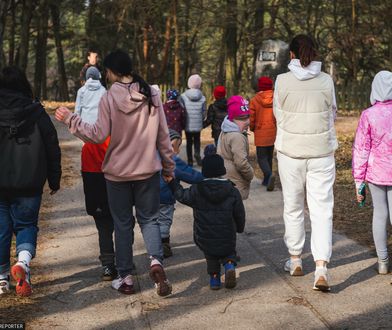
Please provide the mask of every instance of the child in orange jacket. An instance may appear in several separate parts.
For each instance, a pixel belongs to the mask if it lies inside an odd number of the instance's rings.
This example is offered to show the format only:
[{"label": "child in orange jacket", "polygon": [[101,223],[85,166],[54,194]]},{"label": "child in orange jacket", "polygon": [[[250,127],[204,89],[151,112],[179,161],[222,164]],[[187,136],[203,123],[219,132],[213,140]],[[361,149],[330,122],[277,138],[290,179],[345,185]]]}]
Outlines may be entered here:
[{"label": "child in orange jacket", "polygon": [[258,86],[259,92],[250,100],[250,130],[254,132],[254,140],[256,148],[258,164],[264,175],[263,185],[267,187],[267,191],[272,191],[274,187],[275,178],[272,171],[272,165],[274,146],[276,135],[276,121],[273,112],[273,89],[272,91],[273,82],[269,77],[263,76],[258,79]]}]

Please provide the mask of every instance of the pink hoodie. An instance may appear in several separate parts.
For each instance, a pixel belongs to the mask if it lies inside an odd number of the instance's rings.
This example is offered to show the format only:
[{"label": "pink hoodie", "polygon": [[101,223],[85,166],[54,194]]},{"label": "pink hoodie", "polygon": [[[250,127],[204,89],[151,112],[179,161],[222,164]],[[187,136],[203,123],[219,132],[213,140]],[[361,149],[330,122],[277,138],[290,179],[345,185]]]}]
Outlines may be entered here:
[{"label": "pink hoodie", "polygon": [[352,171],[357,186],[364,181],[379,185],[383,185],[392,186],[392,100],[381,102],[376,102],[373,106],[362,112],[357,130],[353,148]]},{"label": "pink hoodie", "polygon": [[102,167],[106,179],[113,181],[131,181],[147,179],[162,169],[164,175],[173,175],[175,165],[172,159],[173,152],[169,137],[169,133],[160,97],[157,90],[151,88],[153,104],[150,111],[145,96],[138,92],[140,86],[136,83],[132,84],[114,83],[107,93],[103,95],[99,104],[99,114],[95,124],[84,123],[77,114],[71,115],[66,121],[71,133],[88,142],[101,143],[110,135],[111,139]]}]

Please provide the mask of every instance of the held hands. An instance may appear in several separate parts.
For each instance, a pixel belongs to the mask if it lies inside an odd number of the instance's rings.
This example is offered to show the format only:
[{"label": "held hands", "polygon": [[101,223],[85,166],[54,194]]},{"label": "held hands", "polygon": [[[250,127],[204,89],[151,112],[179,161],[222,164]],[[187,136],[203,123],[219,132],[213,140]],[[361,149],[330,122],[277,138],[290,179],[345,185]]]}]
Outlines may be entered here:
[{"label": "held hands", "polygon": [[65,122],[68,117],[72,114],[70,110],[66,107],[64,106],[62,106],[58,108],[55,113],[55,118],[60,122]]},{"label": "held hands", "polygon": [[174,178],[173,176],[169,175],[162,175],[163,180],[167,183],[170,183]]}]

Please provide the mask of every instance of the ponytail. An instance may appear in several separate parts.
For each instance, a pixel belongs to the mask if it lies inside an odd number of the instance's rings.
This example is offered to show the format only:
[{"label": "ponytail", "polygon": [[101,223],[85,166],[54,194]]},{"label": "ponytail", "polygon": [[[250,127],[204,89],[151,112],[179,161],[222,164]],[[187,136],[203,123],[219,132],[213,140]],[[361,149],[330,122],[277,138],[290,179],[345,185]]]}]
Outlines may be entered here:
[{"label": "ponytail", "polygon": [[294,53],[295,57],[300,61],[302,67],[307,67],[311,62],[317,58],[318,54],[317,50],[317,46],[314,40],[309,36],[301,34],[294,37],[289,46],[290,51]]},{"label": "ponytail", "polygon": [[131,72],[132,79],[133,77],[133,82],[131,83],[138,83],[139,85],[139,92],[145,96],[146,96],[148,102],[149,108],[149,110],[151,110],[151,106],[153,106],[151,88],[149,84],[140,76],[138,74],[132,73]]}]

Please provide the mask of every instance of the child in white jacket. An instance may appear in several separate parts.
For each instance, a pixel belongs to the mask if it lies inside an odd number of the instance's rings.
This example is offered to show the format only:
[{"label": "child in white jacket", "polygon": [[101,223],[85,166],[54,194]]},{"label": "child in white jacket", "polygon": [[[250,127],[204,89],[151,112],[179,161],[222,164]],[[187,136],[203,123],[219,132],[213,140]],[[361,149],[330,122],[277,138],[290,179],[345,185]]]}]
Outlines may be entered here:
[{"label": "child in white jacket", "polygon": [[86,83],[78,90],[77,95],[75,107],[75,112],[82,117],[82,120],[87,122],[91,124],[95,123],[98,113],[98,105],[102,96],[106,93],[106,89],[102,85],[100,81],[101,76],[99,70],[95,67],[91,66],[86,72]]}]

